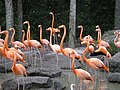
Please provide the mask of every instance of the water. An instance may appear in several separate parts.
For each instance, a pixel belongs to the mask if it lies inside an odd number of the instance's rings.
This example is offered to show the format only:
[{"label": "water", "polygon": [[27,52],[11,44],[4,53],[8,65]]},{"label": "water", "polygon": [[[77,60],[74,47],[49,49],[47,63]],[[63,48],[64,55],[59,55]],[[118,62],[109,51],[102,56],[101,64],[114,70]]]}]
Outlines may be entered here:
[{"label": "water", "polygon": [[[120,90],[120,83],[112,83],[107,81],[106,77],[105,77],[103,72],[100,72],[102,77],[101,76],[102,80],[99,82],[99,86],[97,82],[97,84],[96,87],[97,85],[96,89],[93,89],[91,81],[86,80],[86,81],[83,83],[88,84],[88,88],[86,89],[81,89],[84,90]],[[79,78],[77,78],[71,71],[70,76],[71,78],[67,81],[69,81],[69,86],[72,84],[76,84],[74,85],[79,86]],[[67,74],[65,75],[69,75],[69,71],[63,71]]]},{"label": "water", "polygon": [[[94,90],[120,90],[120,84],[118,83],[112,83],[108,82],[106,78],[104,77],[103,76],[104,76],[103,73],[104,72],[100,72],[102,73],[102,77],[101,76],[102,79],[99,85],[98,84],[96,89],[94,89]],[[64,74],[69,76],[70,73],[70,78],[68,79],[69,85],[70,87],[70,84],[74,83],[77,87],[79,84],[79,78],[78,78],[71,72],[68,71],[70,70],[64,70],[63,72]],[[0,73],[0,84],[3,82],[12,78],[14,78],[14,77],[13,73],[9,73],[5,74],[6,73]],[[92,86],[91,82],[89,81],[85,81],[86,84],[88,84],[88,88],[85,90],[93,90],[93,89],[92,89],[91,85]],[[1,90],[1,84],[0,86],[0,90]]]}]

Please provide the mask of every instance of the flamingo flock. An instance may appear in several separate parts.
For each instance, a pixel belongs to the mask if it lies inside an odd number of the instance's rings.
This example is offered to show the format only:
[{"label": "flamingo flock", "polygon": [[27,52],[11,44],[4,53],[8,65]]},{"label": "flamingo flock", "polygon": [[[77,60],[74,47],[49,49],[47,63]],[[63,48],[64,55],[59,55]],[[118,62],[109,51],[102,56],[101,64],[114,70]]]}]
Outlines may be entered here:
[{"label": "flamingo flock", "polygon": [[[101,68],[109,73],[109,66],[101,60],[97,58],[91,57],[93,58],[89,58],[86,56],[88,52],[89,56],[92,53],[102,53],[106,58],[110,58],[111,59],[112,57],[110,53],[107,49],[108,48],[112,49],[108,42],[102,40],[101,35],[101,30],[99,25],[96,26],[96,32],[98,32],[98,37],[96,41],[98,42],[97,45],[94,44],[94,40],[95,41],[92,37],[93,36],[88,35],[82,38],[83,28],[83,26],[82,25],[78,26],[78,30],[80,30],[80,37],[81,44],[85,44],[86,46],[86,47],[82,53],[82,55],[79,54],[76,50],[72,48],[66,47],[63,48],[63,44],[66,36],[66,27],[65,25],[61,25],[57,27],[59,28],[54,28],[54,15],[51,11],[50,13],[52,16],[52,26],[46,29],[48,31],[50,31],[50,40],[44,39],[42,37],[42,25],[38,25],[40,33],[40,41],[34,40],[36,39],[31,39],[30,34],[30,22],[28,21],[23,22],[24,25],[27,24],[27,32],[26,34],[27,38],[28,39],[24,40],[25,36],[25,32],[26,31],[22,30],[22,40],[20,41],[14,41],[15,31],[15,30],[12,26],[9,30],[14,32],[13,33],[10,42],[13,47],[8,47],[8,35],[9,37],[8,30],[7,30],[0,31],[0,35],[4,34],[5,35],[5,39],[0,39],[0,55],[8,60],[9,60],[14,63],[13,64],[11,68],[13,72],[16,76],[20,75],[21,76],[27,76],[26,68],[21,64],[17,64],[17,61],[21,61],[22,63],[26,63],[25,58],[26,60],[25,56],[24,51],[32,52],[36,50],[39,54],[40,57],[39,57],[41,65],[42,67],[42,60],[44,60],[45,59],[41,57],[41,53],[45,53],[43,55],[44,58],[45,56],[46,47],[49,51],[48,47],[49,48],[51,48],[51,50],[55,53],[57,62],[55,66],[59,67],[59,60],[58,53],[60,53],[65,56],[70,60],[70,71],[74,73],[74,75],[78,77],[80,79],[80,83],[85,80],[90,80],[94,87],[95,80],[97,79],[95,79],[98,73],[94,73],[94,74],[89,73],[89,70],[88,71],[83,68],[84,69],[80,68],[76,69],[75,66],[75,60],[78,60],[83,63],[84,63],[91,68],[90,69],[96,71],[94,72],[98,72]],[[115,31],[117,32],[114,32],[115,36],[114,43],[117,48],[120,48],[120,43],[119,32]],[[64,30],[61,40],[60,44],[56,44],[56,33],[61,33],[60,30]],[[73,84],[72,83],[71,88],[71,90],[73,90],[72,86],[73,88],[73,86],[77,87]],[[54,37],[54,42],[52,45],[52,37]],[[95,45],[97,48],[95,51]],[[80,84],[81,87],[84,84]],[[33,64],[35,64],[34,63],[30,63]],[[34,62],[34,60],[32,61]],[[82,90],[81,88],[80,90]]]}]

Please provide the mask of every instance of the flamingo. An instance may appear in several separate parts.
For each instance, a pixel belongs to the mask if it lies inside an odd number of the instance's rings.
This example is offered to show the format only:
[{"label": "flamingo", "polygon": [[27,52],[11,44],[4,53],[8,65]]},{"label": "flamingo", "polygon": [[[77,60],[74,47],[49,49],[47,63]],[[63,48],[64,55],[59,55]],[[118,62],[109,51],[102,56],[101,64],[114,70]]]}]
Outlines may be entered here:
[{"label": "flamingo", "polygon": [[82,56],[86,63],[94,69],[97,70],[101,68],[102,68],[108,72],[110,71],[108,69],[101,60],[97,58],[91,58],[87,59],[84,54],[85,54],[88,49],[89,43],[88,41],[83,41],[85,42],[80,43],[83,44],[87,43],[87,46],[84,51],[83,50]]},{"label": "flamingo", "polygon": [[20,48],[24,48],[24,50],[27,50],[26,46],[21,42],[19,41],[13,41],[15,33],[15,29],[14,28],[10,28],[9,30],[13,30],[13,34],[11,38],[11,43],[12,45],[16,45]]},{"label": "flamingo", "polygon": [[25,61],[21,55],[14,50],[8,50],[7,51],[6,46],[8,39],[8,31],[6,29],[4,32],[3,30],[0,34],[5,34],[6,36],[5,35],[4,46],[2,47],[0,47],[0,50],[3,56],[8,59],[11,60],[13,60],[14,56],[14,52],[18,53],[16,54],[17,56],[17,60],[21,60],[19,61],[25,62]]},{"label": "flamingo", "polygon": [[56,55],[57,63],[56,65],[58,65],[58,61],[59,61],[58,57],[58,53],[61,53],[60,46],[57,44],[52,44],[52,30],[50,30],[50,41],[49,45],[53,51]]},{"label": "flamingo", "polygon": [[46,39],[42,39],[42,26],[41,25],[37,26],[40,28],[40,41],[42,44],[43,45],[47,46],[47,49],[50,42]]},{"label": "flamingo", "polygon": [[97,38],[98,44],[101,44],[99,45],[103,46],[107,48],[110,48],[112,51],[112,49],[108,42],[105,41],[101,39],[101,30],[99,26],[99,25],[96,26],[96,30],[98,33],[98,40]]},{"label": "flamingo", "polygon": [[[16,64],[17,57],[17,53],[14,52],[14,60],[11,70],[12,68],[12,73],[13,71],[14,75],[18,76],[18,75],[22,76],[23,79],[23,75],[28,76],[26,72],[26,71],[25,67],[21,64]],[[18,90],[19,90],[19,80],[17,78],[18,82]],[[23,90],[24,90],[24,78],[23,80]]]},{"label": "flamingo", "polygon": [[[60,45],[60,49],[63,55],[64,55],[71,59],[72,57],[70,56],[69,55],[70,52],[74,52],[74,54],[75,58],[80,60],[81,62],[82,60],[81,54],[80,56],[74,49],[67,47],[68,48],[63,48],[63,44],[66,34],[66,29],[65,25],[60,25],[59,28],[63,28],[64,29],[64,33],[62,37],[62,39]],[[70,61],[70,72],[71,70],[71,60]],[[69,77],[70,77],[70,76],[69,75]]]},{"label": "flamingo", "polygon": [[42,48],[42,45],[36,40],[30,40],[30,25],[29,21],[25,21],[24,24],[28,24],[28,25],[27,38],[28,42],[30,46],[30,47],[37,48]]},{"label": "flamingo", "polygon": [[82,86],[82,81],[85,80],[91,80],[94,85],[94,81],[91,75],[86,71],[82,69],[75,69],[74,63],[75,59],[73,56],[72,61],[72,70],[75,75],[80,78],[81,84],[81,88]]},{"label": "flamingo", "polygon": [[54,15],[51,11],[50,13],[52,16],[52,24],[51,28],[49,28],[46,30],[52,29],[52,33],[54,37],[54,42],[55,44],[55,39],[57,39],[56,35],[54,35],[58,32],[60,32],[60,30],[56,28],[54,28]]},{"label": "flamingo", "polygon": [[[90,36],[90,41],[89,39],[90,44],[88,50],[89,53],[93,53],[94,51],[94,46],[93,48],[94,43],[94,39]],[[86,36],[83,38],[82,39],[83,27],[81,24],[80,26],[77,27],[82,29],[81,30],[79,37],[80,35],[79,39],[80,37],[81,42],[86,41],[88,37],[89,36]],[[93,44],[93,45],[92,46],[92,44]]]},{"label": "flamingo", "polygon": [[28,42],[27,40],[24,40],[25,35],[25,31],[23,30],[22,30],[23,35],[22,38],[22,43],[28,47],[29,47]]},{"label": "flamingo", "polygon": [[75,84],[71,84],[70,87],[71,90],[75,90],[73,88],[74,86],[77,90],[77,86],[76,88]]},{"label": "flamingo", "polygon": [[[42,45],[40,44],[41,43],[36,40],[30,40],[30,25],[29,21],[26,21],[22,24],[27,24],[28,25],[27,36],[28,46],[32,48],[36,48],[40,56],[41,64],[42,67],[42,61],[40,51],[39,52],[38,48],[41,49],[42,47]],[[35,62],[36,64],[36,59]],[[32,50],[31,51],[32,53]],[[35,55],[36,57],[36,54]]]},{"label": "flamingo", "polygon": [[118,48],[120,48],[120,41],[117,41],[118,36],[119,34],[117,30],[115,33],[114,31],[115,36],[116,36],[114,40],[114,45]]},{"label": "flamingo", "polygon": [[[83,38],[82,39],[83,27],[81,24],[80,26],[77,27],[80,28],[81,28],[80,37],[81,42],[82,41],[87,40],[88,36],[86,36]],[[94,42],[94,40],[90,35],[90,39],[89,42],[92,43]]]}]

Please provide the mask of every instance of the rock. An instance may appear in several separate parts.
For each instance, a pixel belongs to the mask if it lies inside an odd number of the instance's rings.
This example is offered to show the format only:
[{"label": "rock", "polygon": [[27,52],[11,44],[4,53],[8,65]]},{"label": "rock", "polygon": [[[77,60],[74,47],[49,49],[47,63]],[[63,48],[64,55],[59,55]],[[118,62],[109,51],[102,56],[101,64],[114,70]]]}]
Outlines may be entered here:
[{"label": "rock", "polygon": [[65,90],[66,88],[66,86],[61,82],[57,80],[54,81],[54,86],[55,90]]},{"label": "rock", "polygon": [[[60,67],[62,69],[70,69],[70,59],[67,57],[61,54],[58,54],[59,63],[58,61],[59,66],[57,67]],[[49,63],[49,64],[53,64],[56,65],[56,60],[57,62],[55,53],[50,53],[52,54],[47,54],[45,58],[45,61]],[[75,60],[76,68],[77,68],[81,67],[81,63],[80,65],[79,60]]]},{"label": "rock", "polygon": [[110,73],[111,72],[115,72],[113,73],[118,72],[120,73],[120,52],[116,53],[112,58],[112,60],[109,60]]},{"label": "rock", "polygon": [[[6,60],[3,64],[0,64],[0,72],[3,73],[8,72],[6,73],[11,72],[12,72],[11,68],[13,63],[13,61],[8,60],[10,61]],[[23,63],[20,61],[16,62],[22,64],[23,64],[27,69],[28,65],[27,63]]]},{"label": "rock", "polygon": [[54,66],[53,68],[51,64],[51,68],[35,68],[31,69],[27,72],[28,76],[44,76],[52,78],[59,77],[60,76],[62,71],[58,68],[53,65]]},{"label": "rock", "polygon": [[25,90],[33,90],[31,89],[35,90],[33,89],[37,88],[35,89],[40,88],[51,88],[53,84],[53,81],[48,77],[22,77],[24,78],[18,77],[17,79],[11,79],[11,80],[6,81],[1,84],[3,90],[17,90],[18,86],[17,80],[18,79],[19,80],[19,84],[20,90],[22,90],[23,86],[23,79],[24,81]]},{"label": "rock", "polygon": [[120,73],[110,73],[107,77],[108,81],[111,82],[120,83]]}]

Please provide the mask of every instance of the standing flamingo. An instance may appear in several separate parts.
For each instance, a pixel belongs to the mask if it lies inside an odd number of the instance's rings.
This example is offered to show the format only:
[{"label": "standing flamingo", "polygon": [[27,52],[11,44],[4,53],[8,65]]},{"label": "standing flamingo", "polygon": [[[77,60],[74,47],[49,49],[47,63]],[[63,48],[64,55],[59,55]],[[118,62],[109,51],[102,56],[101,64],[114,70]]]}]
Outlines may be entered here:
[{"label": "standing flamingo", "polygon": [[54,42],[55,44],[55,40],[57,39],[56,33],[59,32],[60,32],[60,30],[56,28],[54,28],[54,15],[51,11],[50,13],[52,16],[52,24],[51,28],[49,28],[46,30],[52,29],[52,33],[54,38]]},{"label": "standing flamingo", "polygon": [[46,46],[49,52],[49,48],[48,47],[50,42],[46,39],[42,39],[42,26],[41,25],[37,26],[40,28],[40,41],[44,47],[43,56],[44,57],[45,52],[45,48]]},{"label": "standing flamingo", "polygon": [[75,75],[80,78],[81,85],[79,86],[82,87],[82,81],[85,80],[91,80],[94,85],[94,81],[91,75],[86,71],[82,69],[75,69],[74,63],[75,59],[73,56],[72,61],[72,70]]},{"label": "standing flamingo", "polygon": [[103,46],[107,48],[110,48],[112,51],[112,49],[108,42],[105,41],[101,39],[101,30],[99,26],[99,25],[96,26],[96,30],[98,33],[98,40],[97,38],[98,44],[101,44],[99,45]]},{"label": "standing flamingo", "polygon": [[[60,25],[59,28],[63,28],[64,29],[64,33],[62,37],[61,44],[60,42],[60,47],[62,54],[66,56],[71,59],[73,57],[70,57],[69,54],[70,52],[74,52],[75,58],[80,60],[81,62],[82,60],[81,54],[80,56],[74,49],[70,48],[63,48],[63,44],[66,34],[66,29],[65,25]],[[70,61],[70,71],[71,69],[71,60]]]},{"label": "standing flamingo", "polygon": [[22,38],[22,42],[25,46],[29,47],[28,42],[27,40],[24,40],[25,35],[25,31],[23,30],[22,29],[22,34],[23,34]]},{"label": "standing flamingo", "polygon": [[3,56],[8,59],[11,60],[13,60],[14,56],[14,52],[18,53],[17,54],[17,59],[23,62],[25,62],[25,61],[21,55],[20,56],[19,52],[16,52],[18,51],[14,49],[10,50],[7,50],[6,47],[8,40],[8,31],[6,29],[4,32],[3,30],[0,34],[5,34],[6,35],[5,38],[4,42],[4,46],[0,48],[0,52],[1,51]]},{"label": "standing flamingo", "polygon": [[57,63],[56,65],[58,65],[58,61],[59,61],[58,57],[58,53],[61,53],[60,46],[57,44],[52,44],[52,30],[50,30],[50,43],[49,44],[51,48],[56,55]]},{"label": "standing flamingo", "polygon": [[[80,28],[81,28],[80,37],[81,42],[82,41],[87,40],[88,36],[86,36],[83,38],[82,39],[83,27],[81,24],[80,26],[77,27]],[[89,42],[92,43],[94,42],[94,40],[90,35],[90,39]]]},{"label": "standing flamingo", "polygon": [[15,30],[14,28],[10,28],[9,30],[13,30],[13,34],[11,38],[11,43],[12,45],[16,45],[21,48],[24,48],[24,50],[27,50],[26,46],[21,42],[19,41],[12,41],[14,40]]},{"label": "standing flamingo", "polygon": [[101,68],[102,68],[108,72],[110,71],[108,69],[101,60],[97,58],[91,58],[87,59],[84,54],[85,54],[88,49],[89,43],[88,41],[85,41],[80,44],[84,44],[87,43],[87,47],[85,49],[82,54],[83,58],[87,64],[93,68],[93,69],[97,70]]},{"label": "standing flamingo", "polygon": [[[22,76],[23,79],[23,75],[27,76],[26,70],[24,66],[21,64],[16,64],[17,56],[17,55],[14,51],[14,60],[11,70],[12,68],[12,70],[14,74],[14,75],[18,76],[18,75]],[[19,90],[19,81],[17,77],[18,83],[18,90]],[[24,78],[23,80],[23,90],[24,90]]]},{"label": "standing flamingo", "polygon": [[[94,46],[93,48],[94,43],[94,39],[90,36],[89,44],[90,43],[88,50],[89,53],[93,53],[94,51]],[[86,36],[83,38],[82,39],[83,27],[81,24],[80,26],[77,27],[82,29],[81,30],[79,37],[80,35],[79,39],[80,37],[81,42],[86,41],[88,37],[89,36]],[[93,45],[92,46],[92,44],[93,44]]]},{"label": "standing flamingo", "polygon": [[[30,25],[29,21],[26,21],[22,24],[27,24],[28,25],[27,36],[28,46],[32,48],[36,48],[40,56],[41,64],[42,67],[42,62],[41,55],[40,50],[39,52],[38,48],[41,49],[42,47],[42,45],[40,44],[41,43],[36,40],[31,40],[30,37]],[[35,65],[36,63],[36,58],[35,60]],[[32,53],[32,50],[31,51]],[[36,57],[36,54],[35,55]],[[32,59],[32,61],[33,61],[33,60]]]}]

